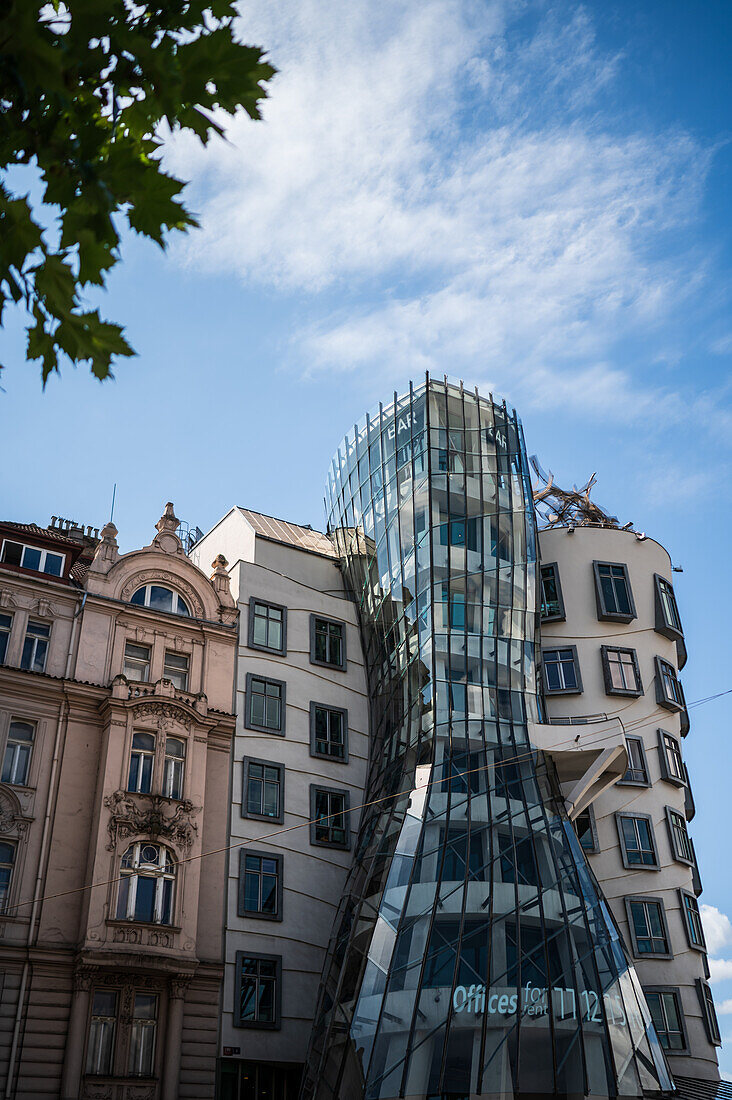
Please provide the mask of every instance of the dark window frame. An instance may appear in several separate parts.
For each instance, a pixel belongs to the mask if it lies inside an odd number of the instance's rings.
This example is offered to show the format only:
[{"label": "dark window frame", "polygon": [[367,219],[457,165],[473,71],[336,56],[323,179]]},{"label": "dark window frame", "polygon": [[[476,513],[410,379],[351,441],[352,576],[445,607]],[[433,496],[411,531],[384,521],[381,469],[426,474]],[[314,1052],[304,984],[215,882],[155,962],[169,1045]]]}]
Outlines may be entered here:
[{"label": "dark window frame", "polygon": [[[620,844],[621,857],[625,868],[632,871],[641,871],[660,870],[659,854],[652,816],[647,814],[624,811],[618,811],[615,815],[616,823]],[[655,859],[655,863],[631,863],[628,858],[622,826],[622,822],[625,818],[646,820],[649,825],[649,831]]]},{"label": "dark window frame", "polygon": [[[249,672],[246,677],[244,720],[245,728],[274,736],[286,736],[286,682],[264,674]],[[277,684],[280,688],[280,727],[274,728],[254,723],[251,719],[252,680],[260,680],[266,683]]]},{"label": "dark window frame", "polygon": [[[631,585],[628,567],[626,563],[594,560],[593,565],[593,574],[594,578],[598,620],[606,622],[615,622],[627,624],[637,617],[637,613]],[[606,607],[602,587],[601,579],[599,571],[600,567],[622,568],[624,572],[624,577],[630,610],[628,613],[608,611]]]},{"label": "dark window frame", "polygon": [[[542,623],[549,623],[562,622],[566,620],[566,613],[561,584],[558,562],[550,562],[548,563],[542,563],[540,567],[540,617]],[[543,571],[552,569],[557,596],[558,612],[550,615],[544,615],[541,610],[544,605],[543,586],[544,580]]]},{"label": "dark window frame", "polygon": [[[605,689],[606,694],[637,698],[643,695],[643,684],[636,650],[629,647],[601,645],[601,656]],[[632,655],[633,666],[636,682],[636,689],[620,688],[613,686],[610,673],[609,652],[628,653]]]},{"label": "dark window frame", "polygon": [[722,1045],[721,1035],[713,995],[709,983],[698,977],[695,981],[695,986],[701,1010],[706,1033],[710,1044],[718,1047]]},{"label": "dark window frame", "polygon": [[[682,685],[679,679],[677,670],[672,663],[656,654],[654,659],[656,683],[656,701],[658,705],[674,713],[686,712],[685,698]],[[669,697],[665,689],[665,682],[663,672],[665,668],[670,670],[673,681],[678,689],[678,699]]]},{"label": "dark window frame", "polygon": [[[546,649],[542,648],[542,665],[544,686],[545,694],[553,696],[582,694],[583,690],[583,686],[577,649],[576,645],[562,645],[560,646],[552,646]],[[546,670],[546,655],[549,653],[557,653],[564,650],[568,650],[572,652],[572,659],[576,681],[576,687],[553,688],[549,686]]]},{"label": "dark window frame", "polygon": [[[235,979],[233,1025],[238,1028],[250,1030],[281,1030],[282,980],[282,956],[251,951],[237,951],[235,958]],[[275,987],[274,1018],[273,1022],[247,1021],[242,1021],[240,1015],[242,978],[241,969],[241,962],[243,958],[275,963]]]},{"label": "dark window frame", "polygon": [[664,1053],[672,1057],[680,1055],[687,1055],[691,1053],[689,1045],[688,1035],[682,1001],[680,988],[678,986],[664,985],[645,986],[644,984],[643,989],[644,994],[673,994],[675,998],[676,1004],[684,1047],[680,1049],[670,1049],[662,1046]]},{"label": "dark window frame", "polygon": [[[350,793],[347,789],[334,787],[318,783],[310,785],[310,844],[317,847],[345,851],[350,851],[352,834],[350,819]],[[316,835],[317,822],[316,817],[316,797],[318,792],[325,792],[329,794],[344,795],[344,810],[346,839],[344,843],[329,841],[317,840]]]},{"label": "dark window frame", "polygon": [[[661,778],[671,784],[678,788],[684,788],[687,784],[685,777],[686,773],[681,750],[681,741],[677,736],[662,728],[657,728],[659,761],[661,772]],[[681,767],[684,777],[680,778],[672,774],[672,770],[669,766],[668,759],[668,755],[669,751],[664,740],[666,736],[674,742],[678,751]]]},{"label": "dark window frame", "polygon": [[[684,634],[674,588],[671,582],[656,572],[654,579],[655,631],[673,641],[683,639]],[[668,621],[661,592],[662,583],[671,589],[671,597],[678,622],[678,626]]]},{"label": "dark window frame", "polygon": [[[247,756],[242,759],[242,787],[240,809],[240,816],[247,819],[282,824],[284,820],[285,786],[285,767],[283,763]],[[273,816],[249,812],[247,808],[248,796],[249,768],[250,764],[275,768],[279,771],[279,815]]]},{"label": "dark window frame", "polygon": [[[675,861],[690,866],[694,866],[694,851],[688,831],[686,819],[684,814],[678,810],[667,805],[665,808],[665,813],[672,855]],[[683,831],[687,840],[690,853],[688,857],[679,852],[676,840],[675,827],[672,821],[672,814],[674,814],[682,820],[684,825]]]},{"label": "dark window frame", "polygon": [[[273,922],[281,922],[283,918],[283,893],[284,857],[282,853],[268,852],[244,846],[240,848],[239,873],[237,900],[237,911],[240,918],[248,918]],[[249,910],[245,908],[245,889],[246,857],[273,860],[277,866],[276,905],[277,909],[275,914]]]},{"label": "dark window frame", "polygon": [[[252,649],[282,656],[287,656],[287,607],[259,597],[251,596],[248,607],[248,637],[247,646]],[[282,612],[282,644],[279,648],[264,645],[254,642],[254,633],[255,619],[254,610],[256,603]]]},{"label": "dark window frame", "polygon": [[[349,760],[349,740],[348,709],[314,701],[311,701],[309,714],[310,730],[310,756],[340,764],[347,764]],[[337,756],[317,751],[316,722],[316,709],[321,709],[334,713],[340,714],[342,718],[343,748],[343,756]]]},{"label": "dark window frame", "polygon": [[[632,951],[635,957],[642,960],[651,959],[668,960],[674,958],[672,945],[664,903],[661,897],[646,895],[629,895],[624,898],[625,907],[630,936]],[[660,913],[666,947],[666,951],[660,952],[643,952],[639,950],[632,910],[633,903],[652,904],[658,906]]]},{"label": "dark window frame", "polygon": [[641,737],[632,734],[625,737],[626,747],[631,740],[640,746],[640,753],[642,761],[642,768],[645,778],[641,779],[627,777],[631,770],[640,770],[632,768],[630,761],[630,754],[628,752],[629,766],[625,774],[621,779],[617,781],[616,785],[624,785],[645,788],[652,787],[648,765],[648,761],[644,743]]},{"label": "dark window frame", "polygon": [[[707,946],[697,898],[693,892],[681,889],[678,889],[678,893],[681,911],[681,916],[685,932],[688,945],[691,949],[706,955],[707,953]],[[699,930],[701,938],[701,943],[695,943],[692,936],[686,899],[690,899],[693,904],[695,913],[698,918]]]},{"label": "dark window frame", "polygon": [[[344,620],[335,619],[327,615],[312,613],[310,617],[310,663],[318,666],[340,671],[346,671],[347,665],[347,654],[346,645],[347,625]],[[316,621],[320,621],[341,627],[342,632],[341,639],[341,662],[338,664],[317,659],[315,655],[316,651]]]},{"label": "dark window frame", "polygon": [[7,609],[3,608],[0,614],[0,618],[8,620],[7,626],[4,622],[0,625],[0,639],[4,639],[4,644],[0,653],[0,667],[6,663],[7,653],[10,643],[13,628],[14,614],[7,612]]},{"label": "dark window frame", "polygon": [[572,822],[573,827],[577,819],[583,812],[588,814],[589,823],[593,844],[592,849],[583,845],[575,827],[575,833],[582,850],[587,854],[597,854],[600,850],[594,807],[590,803]]}]

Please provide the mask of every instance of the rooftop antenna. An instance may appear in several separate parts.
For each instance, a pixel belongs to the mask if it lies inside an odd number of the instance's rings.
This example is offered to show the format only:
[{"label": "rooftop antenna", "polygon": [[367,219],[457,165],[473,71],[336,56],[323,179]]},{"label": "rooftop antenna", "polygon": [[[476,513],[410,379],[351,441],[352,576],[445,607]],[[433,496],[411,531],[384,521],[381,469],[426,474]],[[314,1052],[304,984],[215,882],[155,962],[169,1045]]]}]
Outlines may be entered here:
[{"label": "rooftop antenna", "polygon": [[110,523],[113,523],[113,518],[115,502],[116,494],[116,483],[114,483],[111,507],[110,518]]}]

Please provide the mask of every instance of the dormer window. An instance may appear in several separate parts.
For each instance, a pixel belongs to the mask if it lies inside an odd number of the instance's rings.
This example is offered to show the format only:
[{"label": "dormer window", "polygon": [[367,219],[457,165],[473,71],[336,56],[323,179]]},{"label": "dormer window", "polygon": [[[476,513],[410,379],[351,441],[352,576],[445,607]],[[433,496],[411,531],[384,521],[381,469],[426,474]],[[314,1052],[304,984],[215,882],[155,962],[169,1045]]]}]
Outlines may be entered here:
[{"label": "dormer window", "polygon": [[177,593],[167,588],[158,585],[150,584],[142,587],[135,592],[130,602],[135,605],[142,606],[155,610],[177,614],[183,616],[191,616],[187,603]]},{"label": "dormer window", "polygon": [[3,543],[1,559],[3,563],[12,565],[58,577],[62,575],[65,562],[65,555],[63,554],[6,539]]}]

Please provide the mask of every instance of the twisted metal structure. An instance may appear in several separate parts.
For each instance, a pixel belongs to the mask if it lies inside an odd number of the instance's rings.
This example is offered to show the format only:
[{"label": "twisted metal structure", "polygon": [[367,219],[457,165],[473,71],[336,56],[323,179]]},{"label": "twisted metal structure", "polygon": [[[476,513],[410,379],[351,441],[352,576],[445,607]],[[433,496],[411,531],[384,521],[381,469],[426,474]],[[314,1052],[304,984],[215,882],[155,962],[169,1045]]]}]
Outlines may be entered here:
[{"label": "twisted metal structure", "polygon": [[537,544],[531,485],[520,422],[505,405],[429,379],[355,425],[335,455],[328,482],[329,531],[336,543],[351,593],[358,604],[369,685],[372,745],[365,802],[354,857],[326,960],[302,1093],[305,1100],[459,1100],[558,1097],[634,1097],[673,1088],[637,977],[568,818],[550,764],[529,739],[530,723],[541,722],[542,702],[538,683]]}]

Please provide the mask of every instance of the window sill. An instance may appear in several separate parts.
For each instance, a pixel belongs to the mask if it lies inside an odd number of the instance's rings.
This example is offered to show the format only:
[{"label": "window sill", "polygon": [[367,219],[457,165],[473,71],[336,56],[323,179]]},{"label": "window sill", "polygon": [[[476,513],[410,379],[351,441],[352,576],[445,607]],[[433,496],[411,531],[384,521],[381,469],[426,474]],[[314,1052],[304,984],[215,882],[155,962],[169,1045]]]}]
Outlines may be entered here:
[{"label": "window sill", "polygon": [[145,922],[127,918],[108,918],[105,923],[109,926],[116,927],[130,927],[144,929],[163,930],[172,934],[176,934],[181,932],[182,926],[170,924],[165,924],[161,922]]},{"label": "window sill", "polygon": [[330,762],[337,764],[344,765],[348,765],[348,754],[342,757],[339,757],[324,753],[317,752],[311,749],[310,754],[311,757],[317,759]]},{"label": "window sill", "polygon": [[283,919],[283,915],[281,914],[276,915],[266,914],[261,912],[245,911],[238,909],[237,914],[240,919],[247,919],[262,920],[270,922],[281,923]]},{"label": "window sill", "polygon": [[245,721],[244,724],[245,729],[273,736],[285,737],[285,729],[275,729],[263,726],[257,725],[249,721]]},{"label": "window sill", "polygon": [[235,1020],[233,1026],[240,1029],[246,1030],[276,1031],[281,1030],[281,1021],[270,1023],[251,1022],[245,1021],[243,1022]]},{"label": "window sill", "polygon": [[572,695],[579,695],[583,694],[583,690],[581,687],[569,688],[557,688],[555,689],[547,687],[545,689],[545,694],[550,697]]},{"label": "window sill", "polygon": [[287,649],[278,649],[258,644],[252,641],[248,641],[245,648],[275,656],[283,657],[287,657]]},{"label": "window sill", "polygon": [[562,614],[550,615],[540,617],[541,624],[552,624],[566,621],[566,615]]},{"label": "window sill", "polygon": [[649,781],[634,780],[624,779],[616,780],[615,786],[624,786],[642,788],[650,788],[653,784]]},{"label": "window sill", "polygon": [[615,695],[624,697],[639,698],[643,695],[643,689],[629,689],[615,688],[607,685],[605,690],[607,695]]},{"label": "window sill", "polygon": [[310,659],[310,663],[319,667],[323,667],[335,671],[347,671],[347,663],[337,664],[319,660],[311,656]]}]

